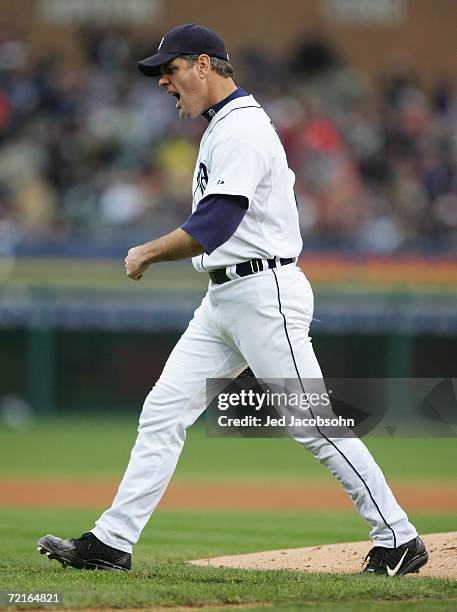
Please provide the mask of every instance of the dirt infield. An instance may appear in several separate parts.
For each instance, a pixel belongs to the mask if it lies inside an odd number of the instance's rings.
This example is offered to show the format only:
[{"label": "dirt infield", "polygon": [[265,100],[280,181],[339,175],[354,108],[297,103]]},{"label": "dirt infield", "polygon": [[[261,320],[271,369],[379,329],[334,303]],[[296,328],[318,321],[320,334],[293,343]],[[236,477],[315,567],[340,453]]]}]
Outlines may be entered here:
[{"label": "dirt infield", "polygon": [[[372,546],[370,542],[361,542],[326,545],[294,549],[280,550],[196,560],[191,562],[196,565],[264,570],[279,569],[285,569],[323,573],[352,573],[361,571],[363,559]],[[430,557],[428,564],[422,568],[418,574],[409,574],[408,578],[416,575],[457,580],[457,532],[424,535],[423,539],[427,547]]]},{"label": "dirt infield", "polygon": [[[338,510],[353,509],[352,503],[338,483],[327,484],[309,483],[272,484],[246,483],[215,483],[201,482],[187,483],[175,482],[170,485],[161,503],[161,508],[176,509],[232,510]],[[81,480],[0,478],[0,506],[19,507],[67,507],[78,508],[105,507],[110,505],[117,488],[118,482],[103,480]],[[400,503],[412,511],[437,512],[457,512],[457,484],[399,484],[393,487],[394,492]]]}]

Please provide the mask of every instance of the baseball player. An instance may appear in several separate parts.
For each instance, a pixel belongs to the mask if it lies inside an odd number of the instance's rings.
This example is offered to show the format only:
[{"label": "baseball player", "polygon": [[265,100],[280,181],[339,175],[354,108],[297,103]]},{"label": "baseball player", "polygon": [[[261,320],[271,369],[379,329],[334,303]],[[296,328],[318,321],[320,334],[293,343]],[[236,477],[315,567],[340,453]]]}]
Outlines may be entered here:
[{"label": "baseball player", "polygon": [[[191,258],[196,271],[209,275],[209,289],[189,325],[172,352],[157,383],[146,398],[139,422],[138,435],[123,479],[111,507],[102,514],[91,531],[69,541],[50,535],[39,540],[38,550],[66,566],[122,570],[130,569],[132,548],[160,500],[175,469],[188,429],[205,409],[205,379],[236,378],[248,365],[257,378],[295,379],[304,386],[304,380],[323,378],[308,333],[313,314],[313,292],[307,279],[296,263],[302,247],[294,188],[294,175],[288,166],[285,152],[266,112],[253,96],[236,86],[224,42],[214,31],[192,24],[177,26],[165,34],[156,54],[139,62],[139,68],[147,77],[158,77],[158,84],[176,100],[176,110],[182,119],[204,116],[208,123],[201,142],[192,185],[192,213],[181,227],[160,238],[130,249],[124,263],[128,277],[138,282],[153,263]],[[311,436],[295,438],[338,478],[361,515],[371,526],[372,548],[364,571],[392,576],[416,571],[428,561],[427,552],[415,529],[395,499],[379,467],[361,440],[355,437],[332,439],[316,426]]]}]

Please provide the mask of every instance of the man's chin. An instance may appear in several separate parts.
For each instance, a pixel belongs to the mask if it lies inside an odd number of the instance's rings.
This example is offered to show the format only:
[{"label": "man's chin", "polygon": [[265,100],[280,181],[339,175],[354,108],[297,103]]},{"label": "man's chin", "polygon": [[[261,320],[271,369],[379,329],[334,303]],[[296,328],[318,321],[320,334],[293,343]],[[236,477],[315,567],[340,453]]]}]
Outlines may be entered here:
[{"label": "man's chin", "polygon": [[198,117],[201,113],[199,112],[193,112],[189,110],[184,108],[179,108],[178,111],[179,118],[184,120],[187,119],[193,119]]}]

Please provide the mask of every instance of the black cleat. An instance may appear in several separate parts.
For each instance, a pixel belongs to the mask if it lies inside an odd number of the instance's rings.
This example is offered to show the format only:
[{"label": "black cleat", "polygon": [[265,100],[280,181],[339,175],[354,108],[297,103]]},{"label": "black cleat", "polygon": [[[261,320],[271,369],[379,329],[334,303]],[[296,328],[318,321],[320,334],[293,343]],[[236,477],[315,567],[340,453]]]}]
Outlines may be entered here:
[{"label": "black cleat", "polygon": [[56,559],[65,567],[69,566],[80,569],[120,570],[125,571],[131,569],[131,554],[113,548],[106,545],[99,540],[90,532],[84,534],[79,538],[65,540],[52,535],[46,535],[38,541],[38,551],[42,554],[46,554],[49,559]]},{"label": "black cleat", "polygon": [[370,550],[365,559],[369,561],[363,571],[364,572],[388,576],[403,575],[418,572],[421,567],[427,563],[429,557],[424,544],[418,535],[417,537],[402,545],[396,548],[387,548],[376,546]]}]

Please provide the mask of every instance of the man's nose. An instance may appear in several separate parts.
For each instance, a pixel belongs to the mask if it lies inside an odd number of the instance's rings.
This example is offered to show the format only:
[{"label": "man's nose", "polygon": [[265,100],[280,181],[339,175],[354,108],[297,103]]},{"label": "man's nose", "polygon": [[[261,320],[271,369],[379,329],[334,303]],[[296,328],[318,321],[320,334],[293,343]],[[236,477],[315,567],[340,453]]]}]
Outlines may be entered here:
[{"label": "man's nose", "polygon": [[162,75],[159,80],[158,84],[160,85],[158,86],[165,86],[169,81],[166,75]]}]

